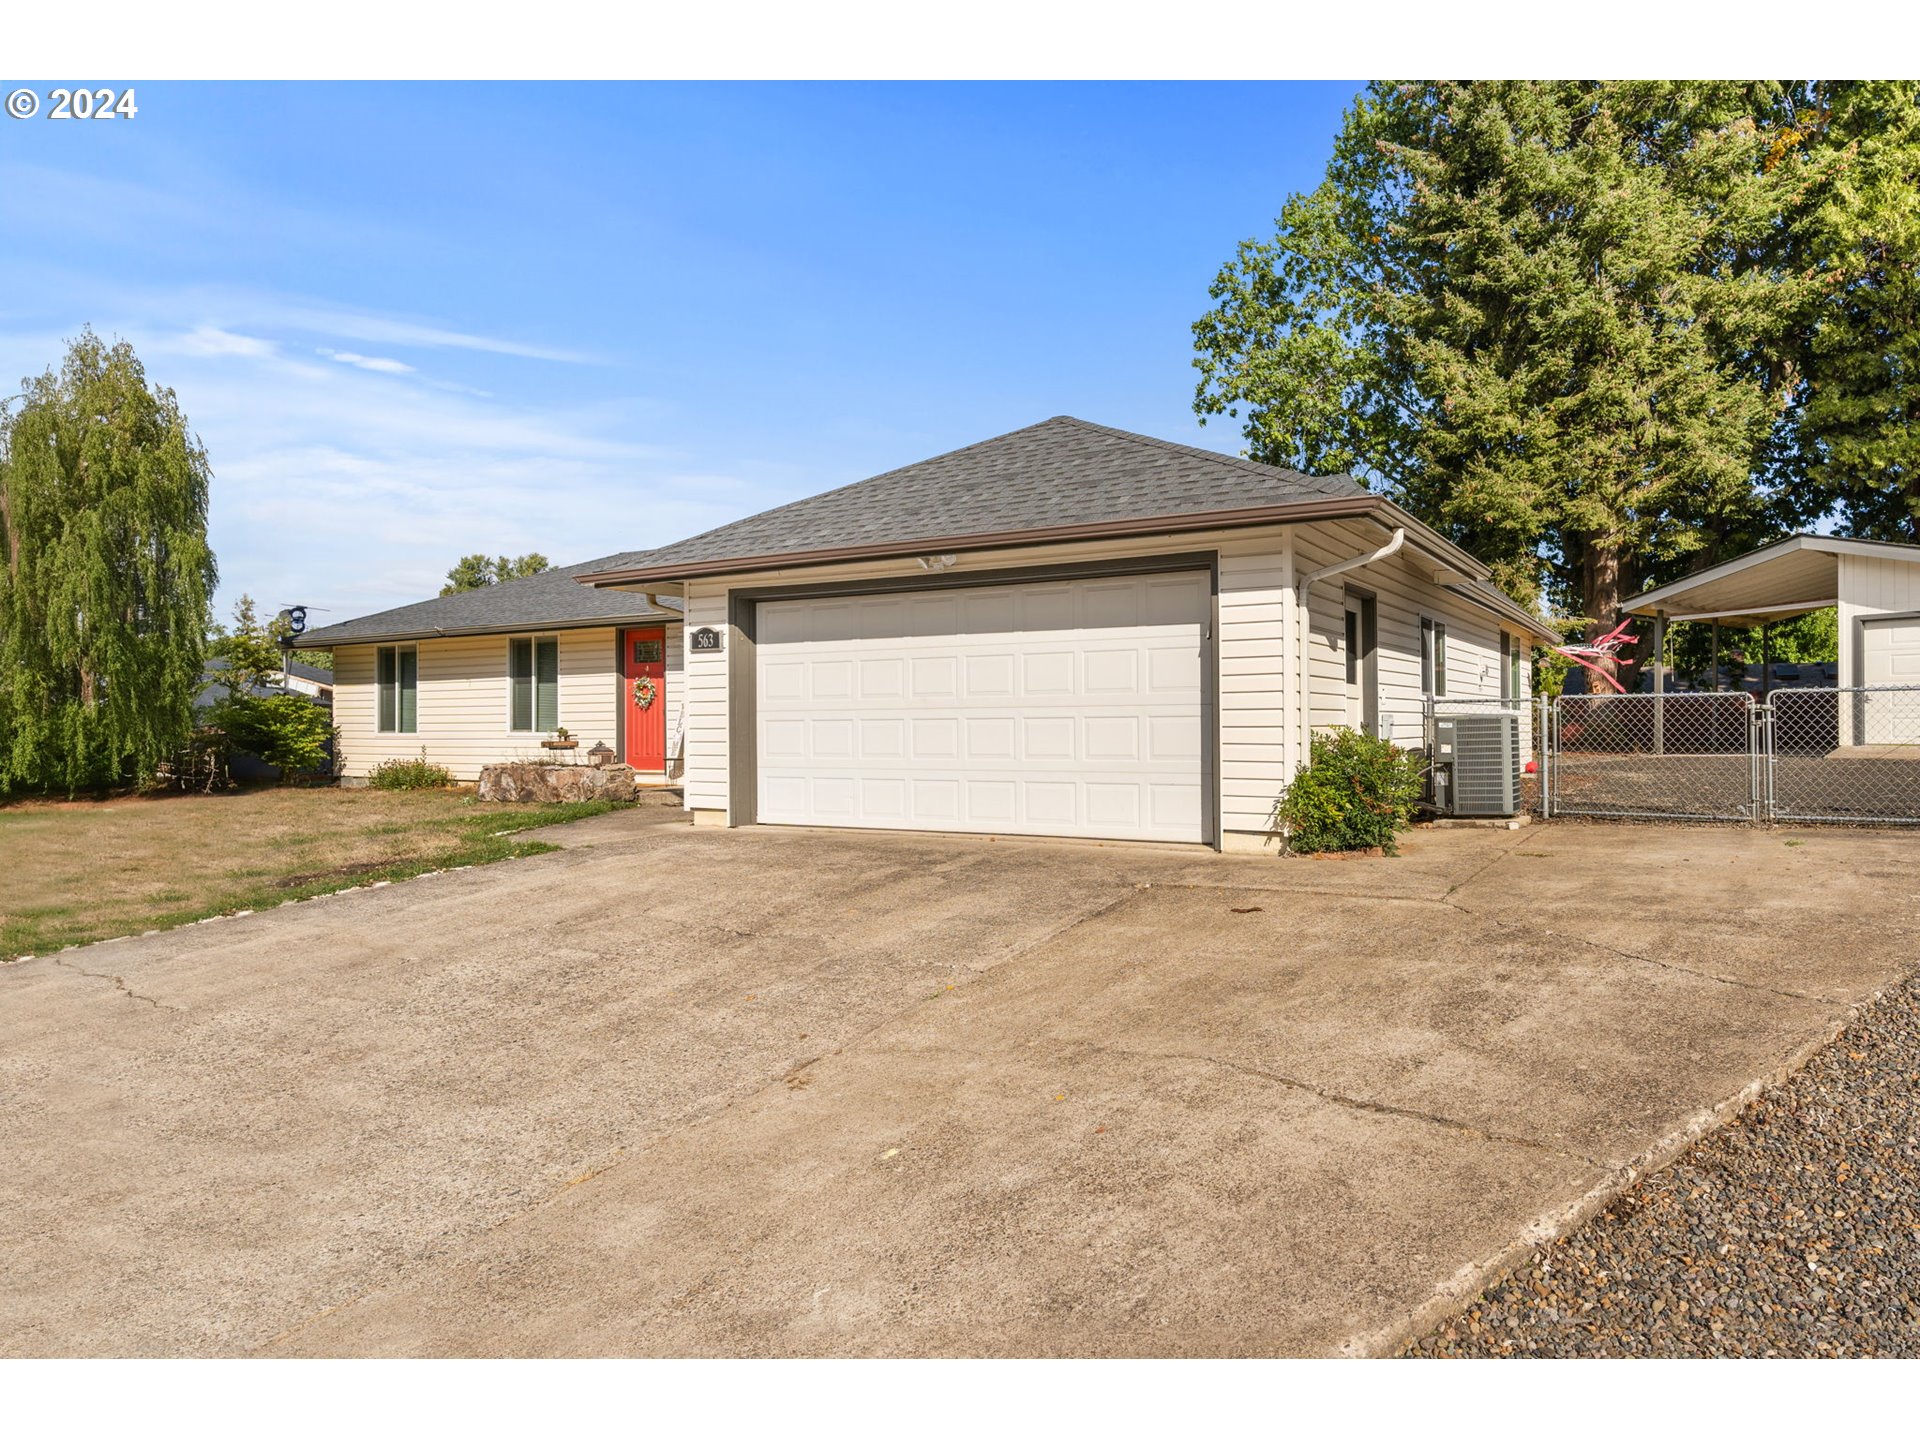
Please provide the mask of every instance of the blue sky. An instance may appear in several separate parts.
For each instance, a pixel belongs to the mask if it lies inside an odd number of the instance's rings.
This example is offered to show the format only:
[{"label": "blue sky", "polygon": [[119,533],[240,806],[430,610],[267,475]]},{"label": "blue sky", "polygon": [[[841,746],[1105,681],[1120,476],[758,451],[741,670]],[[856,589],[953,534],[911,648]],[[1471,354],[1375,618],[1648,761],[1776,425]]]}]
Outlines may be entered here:
[{"label": "blue sky", "polygon": [[1190,324],[1205,307],[1207,282],[1242,237],[1266,234],[1287,192],[1316,184],[1352,85],[208,85],[141,84],[133,121],[0,121],[0,377],[44,370],[82,324],[133,340],[154,380],[174,386],[210,453],[222,615],[243,589],[270,607],[305,601],[333,620],[431,595],[461,553],[541,550],[559,563],[664,543],[748,513],[1061,413],[1234,451],[1238,434],[1193,419]]}]

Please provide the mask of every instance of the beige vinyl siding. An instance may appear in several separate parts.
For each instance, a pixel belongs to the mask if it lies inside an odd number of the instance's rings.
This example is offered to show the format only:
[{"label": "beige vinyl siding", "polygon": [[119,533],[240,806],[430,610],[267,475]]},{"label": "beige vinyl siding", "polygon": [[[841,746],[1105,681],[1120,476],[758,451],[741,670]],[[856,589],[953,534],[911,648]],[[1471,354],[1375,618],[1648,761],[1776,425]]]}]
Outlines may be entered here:
[{"label": "beige vinyl siding", "polygon": [[[1376,598],[1380,730],[1384,738],[1412,748],[1424,743],[1421,619],[1426,617],[1447,626],[1446,667],[1448,699],[1501,696],[1501,622],[1492,614],[1425,578],[1405,553],[1319,582],[1312,588],[1309,672],[1311,677],[1313,724],[1317,729],[1346,723],[1346,672],[1343,648],[1345,596],[1349,590],[1371,592]],[[1302,573],[1378,549],[1388,537],[1376,525],[1331,523],[1299,527],[1295,535],[1296,564]]]},{"label": "beige vinyl siding", "polygon": [[[345,776],[364,776],[386,759],[420,757],[445,766],[459,780],[474,780],[484,765],[508,760],[549,758],[539,745],[545,734],[511,730],[508,640],[515,636],[495,635],[418,640],[418,727],[416,733],[381,733],[376,727],[375,645],[336,646],[334,709]],[[579,754],[602,742],[618,750],[621,696],[615,629],[603,628],[516,632],[517,637],[550,634],[558,640],[559,723],[580,741]],[[679,689],[677,626],[668,625],[668,703]]]},{"label": "beige vinyl siding", "polygon": [[724,647],[718,652],[684,652],[686,720],[685,728],[684,803],[687,809],[728,809],[727,728],[727,698],[728,666],[734,648],[727,624],[727,600],[725,588],[690,584],[687,588],[685,631],[709,626],[722,634]]}]

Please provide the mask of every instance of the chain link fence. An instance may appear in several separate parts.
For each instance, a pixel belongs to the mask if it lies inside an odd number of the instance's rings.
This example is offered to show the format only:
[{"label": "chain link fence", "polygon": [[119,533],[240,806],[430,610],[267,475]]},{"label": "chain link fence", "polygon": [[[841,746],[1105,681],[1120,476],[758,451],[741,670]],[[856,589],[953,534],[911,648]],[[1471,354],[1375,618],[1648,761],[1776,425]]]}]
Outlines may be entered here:
[{"label": "chain link fence", "polygon": [[1549,813],[1662,819],[1747,820],[1759,818],[1762,784],[1756,736],[1756,706],[1745,692],[1563,696],[1552,702]]},{"label": "chain link fence", "polygon": [[1780,821],[1856,824],[1920,824],[1920,686],[1781,690],[1770,695],[1770,815]]},{"label": "chain link fence", "polygon": [[1920,686],[1777,690],[1763,701],[1745,692],[1561,696],[1544,706],[1542,813],[1678,820],[1920,825]]}]

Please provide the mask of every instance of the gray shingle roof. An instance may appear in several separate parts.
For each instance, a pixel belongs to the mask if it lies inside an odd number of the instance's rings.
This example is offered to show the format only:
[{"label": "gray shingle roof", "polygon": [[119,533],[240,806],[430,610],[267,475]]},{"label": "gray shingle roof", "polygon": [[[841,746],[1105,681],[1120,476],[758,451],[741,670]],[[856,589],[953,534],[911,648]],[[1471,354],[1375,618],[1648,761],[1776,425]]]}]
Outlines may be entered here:
[{"label": "gray shingle roof", "polygon": [[1311,477],[1285,469],[1059,416],[1044,422],[740,520],[657,550],[613,556],[600,567],[605,572],[693,565],[864,546],[926,543],[960,538],[1276,506],[1302,502],[1368,498],[1369,492],[1348,476]]},{"label": "gray shingle roof", "polygon": [[441,634],[481,634],[545,628],[563,628],[660,617],[679,619],[679,611],[653,611],[639,593],[597,589],[578,583],[576,576],[606,569],[615,557],[552,569],[530,577],[395,608],[305,632],[296,643],[299,648],[321,648],[380,640],[420,638]]}]

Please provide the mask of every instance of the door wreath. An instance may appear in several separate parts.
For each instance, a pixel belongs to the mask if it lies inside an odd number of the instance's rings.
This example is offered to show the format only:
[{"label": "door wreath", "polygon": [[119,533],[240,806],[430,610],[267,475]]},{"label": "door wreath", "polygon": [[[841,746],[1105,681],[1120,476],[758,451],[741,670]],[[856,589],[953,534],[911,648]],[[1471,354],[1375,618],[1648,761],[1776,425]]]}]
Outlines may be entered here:
[{"label": "door wreath", "polygon": [[656,687],[651,677],[643,676],[633,682],[632,692],[635,703],[642,710],[649,709],[657,697]]}]

